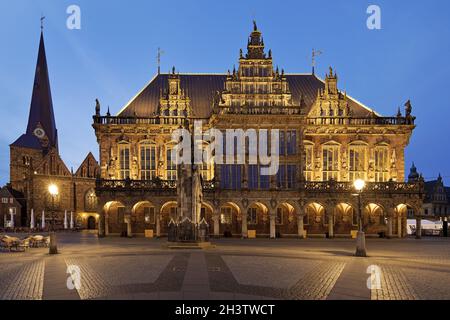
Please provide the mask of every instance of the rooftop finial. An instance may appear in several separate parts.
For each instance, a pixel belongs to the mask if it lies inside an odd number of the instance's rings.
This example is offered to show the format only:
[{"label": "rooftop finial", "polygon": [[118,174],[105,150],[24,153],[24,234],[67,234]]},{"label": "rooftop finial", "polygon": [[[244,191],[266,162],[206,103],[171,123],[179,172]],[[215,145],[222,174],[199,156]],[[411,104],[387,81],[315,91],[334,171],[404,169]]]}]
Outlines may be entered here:
[{"label": "rooftop finial", "polygon": [[254,31],[255,31],[259,30],[257,28],[256,20],[253,20],[253,27]]},{"label": "rooftop finial", "polygon": [[43,31],[44,26],[44,22],[45,16],[41,15],[40,22],[41,26],[39,27],[41,27],[41,31]]}]

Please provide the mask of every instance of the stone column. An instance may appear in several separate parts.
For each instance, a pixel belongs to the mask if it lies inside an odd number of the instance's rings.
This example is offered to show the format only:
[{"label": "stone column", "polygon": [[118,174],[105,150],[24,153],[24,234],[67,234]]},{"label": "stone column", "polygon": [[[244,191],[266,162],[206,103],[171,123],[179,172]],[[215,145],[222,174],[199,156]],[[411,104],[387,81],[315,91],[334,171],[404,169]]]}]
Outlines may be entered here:
[{"label": "stone column", "polygon": [[125,214],[124,220],[127,226],[127,237],[132,237],[133,235],[132,236],[131,220],[131,215],[127,214],[126,216]]},{"label": "stone column", "polygon": [[402,217],[402,237],[406,237],[407,235],[407,218],[406,213],[404,217]]},{"label": "stone column", "polygon": [[101,213],[99,218],[98,225],[98,236],[100,237],[104,237],[105,235],[105,227],[104,229],[105,223],[105,214],[103,213]]},{"label": "stone column", "polygon": [[[106,213],[104,213],[104,224],[105,236],[108,236],[109,234],[109,215]],[[99,226],[100,224],[100,220],[102,219],[99,219]]]},{"label": "stone column", "polygon": [[328,216],[328,228],[329,238],[333,238],[334,236],[334,220],[333,215],[331,212]]},{"label": "stone column", "polygon": [[303,218],[304,220],[304,215],[300,214],[298,214],[297,217],[298,235],[299,238],[302,239],[304,238],[304,223]]},{"label": "stone column", "polygon": [[157,238],[161,237],[161,230],[160,221],[161,213],[157,213],[159,214],[156,214],[155,218],[156,230],[156,236]]},{"label": "stone column", "polygon": [[242,226],[242,238],[247,238],[248,236],[247,219],[247,211],[245,210],[243,210],[242,215],[241,228]]},{"label": "stone column", "polygon": [[220,208],[214,208],[213,217],[214,226],[213,228],[214,238],[219,238],[220,236]]},{"label": "stone column", "polygon": [[420,217],[416,217],[416,239],[421,239],[421,235],[422,229],[421,222],[422,218]]},{"label": "stone column", "polygon": [[270,213],[272,214],[269,215],[270,223],[270,237],[271,239],[275,239],[276,237],[276,233],[275,218],[275,214]]},{"label": "stone column", "polygon": [[398,238],[401,238],[402,236],[402,218],[400,214],[398,214],[397,219],[397,234]]}]

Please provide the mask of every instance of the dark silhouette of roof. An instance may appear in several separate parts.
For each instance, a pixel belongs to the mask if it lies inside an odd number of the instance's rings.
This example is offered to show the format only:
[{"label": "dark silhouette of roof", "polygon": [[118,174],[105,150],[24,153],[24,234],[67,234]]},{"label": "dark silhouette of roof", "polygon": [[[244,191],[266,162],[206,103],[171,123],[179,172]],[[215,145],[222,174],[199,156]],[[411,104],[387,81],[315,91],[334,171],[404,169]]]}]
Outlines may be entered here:
[{"label": "dark silhouette of roof", "polygon": [[[188,96],[191,100],[191,105],[194,117],[203,118],[207,118],[211,115],[213,98],[216,91],[223,91],[225,87],[226,74],[180,74],[180,84],[182,89],[185,89]],[[131,116],[146,117],[154,115],[157,112],[161,91],[168,88],[168,74],[157,74],[144,89],[140,92],[119,112],[118,116],[126,117]],[[323,81],[312,74],[285,74],[295,104],[299,106],[302,93],[308,111],[312,106],[317,96],[318,89],[324,89],[325,86]],[[350,97],[348,97],[349,101],[349,105],[352,110],[355,117],[365,117],[370,115],[371,111],[363,105]]]},{"label": "dark silhouette of roof", "polygon": [[41,145],[32,132],[40,125],[44,130],[49,140],[49,147],[58,147],[57,131],[56,126],[53,108],[48,70],[45,50],[43,33],[41,32],[34,82],[27,129],[25,134],[15,141],[12,145],[26,147],[42,149]]},{"label": "dark silhouette of roof", "polygon": [[35,135],[31,134],[22,134],[16,141],[11,144],[11,145],[34,149],[43,149],[39,140]]}]

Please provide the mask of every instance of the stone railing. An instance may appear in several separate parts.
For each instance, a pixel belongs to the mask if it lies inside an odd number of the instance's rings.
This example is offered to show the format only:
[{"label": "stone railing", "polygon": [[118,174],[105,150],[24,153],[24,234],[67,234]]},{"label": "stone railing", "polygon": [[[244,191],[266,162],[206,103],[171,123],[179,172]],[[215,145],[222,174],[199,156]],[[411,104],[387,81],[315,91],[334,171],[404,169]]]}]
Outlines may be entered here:
[{"label": "stone railing", "polygon": [[238,114],[259,115],[257,114],[266,115],[271,115],[269,114],[278,115],[301,115],[303,110],[296,106],[256,106],[252,107],[248,106],[224,107],[220,106],[219,109],[221,114]]},{"label": "stone railing", "polygon": [[414,125],[415,117],[367,117],[363,118],[343,117],[317,117],[315,118],[307,118],[306,123],[309,125]]},{"label": "stone railing", "polygon": [[[414,183],[396,182],[390,181],[388,182],[367,182],[362,192],[375,193],[380,193],[384,194],[389,193],[405,194],[406,193],[411,194],[424,193],[424,188],[423,183],[419,182],[418,183]],[[349,182],[327,181],[316,182],[312,181],[308,181],[300,183],[300,189],[308,192],[308,191],[328,193],[352,193],[356,192],[354,188],[353,183]]]},{"label": "stone railing", "polygon": [[184,125],[186,118],[183,116],[171,116],[139,117],[126,117],[104,116],[93,116],[94,124],[109,125],[137,125],[158,125],[162,124],[169,125]]},{"label": "stone railing", "polygon": [[[150,180],[135,180],[127,179],[123,180],[109,179],[96,179],[96,189],[100,191],[125,190],[175,190],[177,186],[177,180],[162,180],[158,179]],[[208,191],[215,190],[216,184],[217,183],[213,180],[209,181],[203,181],[203,190]]]}]

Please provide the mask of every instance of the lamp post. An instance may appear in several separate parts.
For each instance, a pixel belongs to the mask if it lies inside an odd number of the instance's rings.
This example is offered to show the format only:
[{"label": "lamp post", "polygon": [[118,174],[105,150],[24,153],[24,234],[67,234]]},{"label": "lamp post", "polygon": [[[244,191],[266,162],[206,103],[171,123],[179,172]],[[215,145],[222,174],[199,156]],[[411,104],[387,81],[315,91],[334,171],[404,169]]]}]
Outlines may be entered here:
[{"label": "lamp post", "polygon": [[355,255],[361,257],[366,257],[365,234],[363,230],[362,218],[361,199],[361,195],[362,191],[365,186],[365,181],[361,179],[358,179],[354,181],[354,187],[357,192],[358,202],[358,230],[357,234],[356,251]]},{"label": "lamp post", "polygon": [[51,196],[52,202],[53,218],[51,223],[50,232],[50,237],[49,254],[56,254],[58,253],[57,248],[57,242],[56,235],[54,229],[54,217],[55,211],[54,213],[55,207],[55,198],[58,194],[59,191],[57,186],[54,184],[50,184],[48,188],[48,190]]}]

